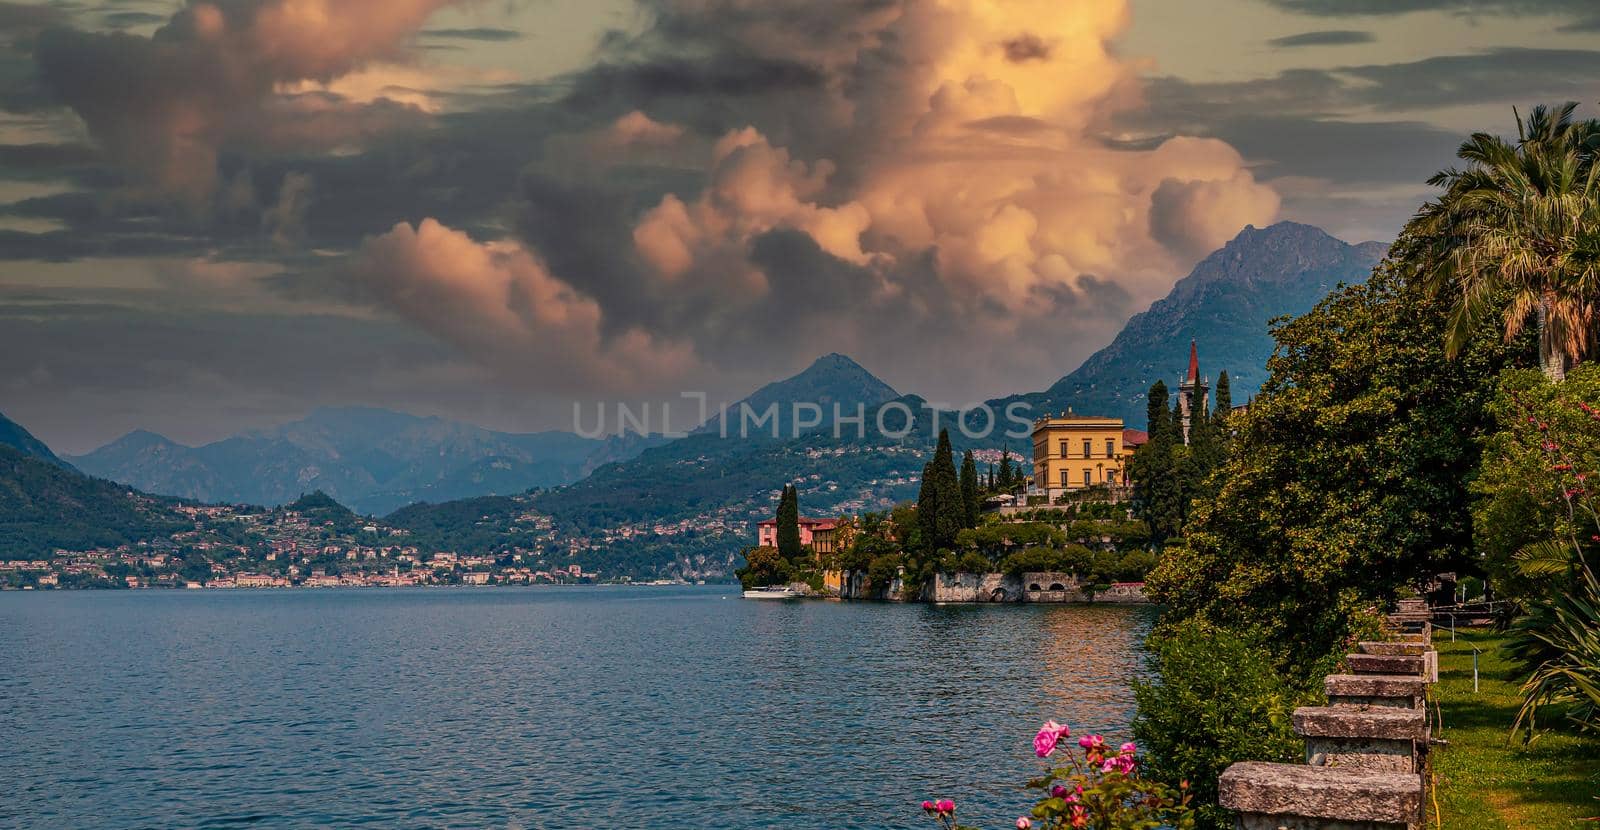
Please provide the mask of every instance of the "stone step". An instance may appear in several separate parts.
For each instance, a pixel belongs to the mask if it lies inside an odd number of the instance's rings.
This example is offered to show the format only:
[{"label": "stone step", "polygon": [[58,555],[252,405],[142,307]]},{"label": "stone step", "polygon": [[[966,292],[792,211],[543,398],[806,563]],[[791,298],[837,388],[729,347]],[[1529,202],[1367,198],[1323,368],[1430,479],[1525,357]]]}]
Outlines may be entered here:
[{"label": "stone step", "polygon": [[1311,765],[1348,768],[1372,771],[1417,772],[1417,741],[1426,744],[1428,733],[1425,711],[1389,706],[1347,706],[1301,707],[1292,714],[1295,733],[1306,739],[1307,763]]},{"label": "stone step", "polygon": [[1371,705],[1418,709],[1422,707],[1427,684],[1421,676],[1401,675],[1365,675],[1340,674],[1326,676],[1324,683],[1324,690],[1330,705]]},{"label": "stone step", "polygon": [[1396,611],[1402,613],[1408,612],[1427,611],[1429,608],[1427,600],[1418,598],[1413,598],[1409,599],[1401,599],[1396,601]]},{"label": "stone step", "polygon": [[1254,830],[1348,827],[1366,830],[1415,830],[1423,825],[1422,779],[1416,774],[1372,772],[1336,767],[1318,767],[1260,762],[1241,762],[1231,765],[1222,775],[1219,784],[1221,806],[1241,812],[1239,827]]},{"label": "stone step", "polygon": [[1426,629],[1416,632],[1411,632],[1399,631],[1396,635],[1397,640],[1403,642],[1418,643],[1426,645],[1431,644],[1431,630]]},{"label": "stone step", "polygon": [[1425,667],[1425,660],[1423,656],[1415,655],[1391,655],[1351,654],[1346,657],[1352,673],[1358,675],[1406,675],[1421,676]]},{"label": "stone step", "polygon": [[1415,656],[1420,655],[1429,648],[1426,644],[1414,642],[1380,641],[1363,641],[1358,644],[1358,651],[1365,654],[1382,655],[1402,655]]}]

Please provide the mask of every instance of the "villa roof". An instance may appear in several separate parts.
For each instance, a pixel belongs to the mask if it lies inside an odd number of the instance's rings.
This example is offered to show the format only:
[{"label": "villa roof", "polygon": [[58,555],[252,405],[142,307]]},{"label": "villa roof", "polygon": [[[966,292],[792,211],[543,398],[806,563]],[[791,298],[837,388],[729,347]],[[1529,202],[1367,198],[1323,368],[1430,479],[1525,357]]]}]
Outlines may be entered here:
[{"label": "villa roof", "polygon": [[1136,447],[1144,444],[1148,442],[1149,438],[1148,432],[1139,430],[1127,429],[1123,429],[1123,442],[1125,446],[1132,446]]},{"label": "villa roof", "polygon": [[[827,530],[835,528],[839,522],[839,518],[815,518],[799,517],[798,525],[807,527],[813,530]],[[775,518],[759,521],[757,526],[775,526],[777,522]]]}]

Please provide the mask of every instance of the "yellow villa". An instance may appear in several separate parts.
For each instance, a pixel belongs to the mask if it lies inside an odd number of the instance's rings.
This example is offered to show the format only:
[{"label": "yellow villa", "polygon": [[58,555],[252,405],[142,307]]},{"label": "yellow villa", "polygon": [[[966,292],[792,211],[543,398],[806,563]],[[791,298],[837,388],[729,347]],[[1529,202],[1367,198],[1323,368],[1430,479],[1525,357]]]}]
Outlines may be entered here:
[{"label": "yellow villa", "polygon": [[1126,484],[1126,462],[1145,435],[1141,432],[1124,429],[1123,419],[1097,416],[1078,415],[1069,410],[1061,414],[1037,419],[1033,426],[1033,486],[1035,491],[1053,498],[1065,492],[1096,486],[1118,487]]}]

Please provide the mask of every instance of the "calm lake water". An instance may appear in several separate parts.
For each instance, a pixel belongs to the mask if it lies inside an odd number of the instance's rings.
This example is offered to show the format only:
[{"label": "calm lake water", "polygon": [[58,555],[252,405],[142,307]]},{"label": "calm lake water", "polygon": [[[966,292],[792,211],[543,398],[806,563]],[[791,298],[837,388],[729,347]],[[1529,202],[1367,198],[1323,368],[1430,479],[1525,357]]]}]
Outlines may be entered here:
[{"label": "calm lake water", "polygon": [[962,818],[1006,828],[1028,801],[1018,786],[1039,767],[1029,748],[1035,726],[1049,717],[1123,739],[1133,706],[1127,680],[1142,670],[1138,645],[1154,614],[1150,609],[1101,606],[945,607],[740,600],[732,587],[596,588],[0,593],[0,827],[61,828],[339,827],[584,828],[931,828],[915,805],[934,794],[957,799]]}]

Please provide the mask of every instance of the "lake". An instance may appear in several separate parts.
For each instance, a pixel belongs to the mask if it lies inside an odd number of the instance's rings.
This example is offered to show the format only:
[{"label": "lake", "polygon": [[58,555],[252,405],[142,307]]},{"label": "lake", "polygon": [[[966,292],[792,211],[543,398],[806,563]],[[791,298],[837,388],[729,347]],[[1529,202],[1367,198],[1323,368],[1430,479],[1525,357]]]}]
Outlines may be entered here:
[{"label": "lake", "polygon": [[1035,727],[1048,717],[1124,740],[1133,705],[1128,680],[1143,670],[1138,645],[1155,615],[1150,608],[1106,606],[940,606],[739,599],[736,586],[483,589],[69,592],[0,593],[0,828],[392,827],[465,828],[932,828],[916,807],[924,797],[951,796],[965,821],[1006,829],[1029,802],[1020,784],[1041,767],[1029,750]]}]

